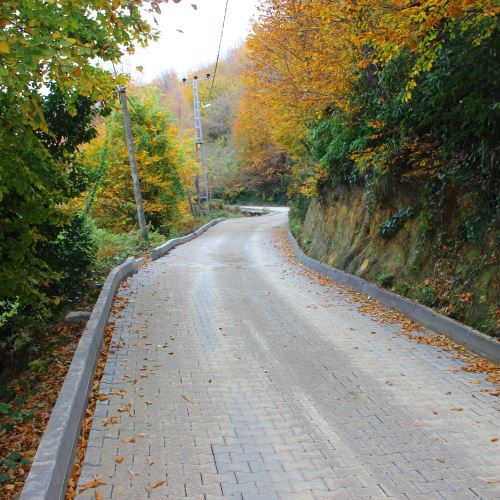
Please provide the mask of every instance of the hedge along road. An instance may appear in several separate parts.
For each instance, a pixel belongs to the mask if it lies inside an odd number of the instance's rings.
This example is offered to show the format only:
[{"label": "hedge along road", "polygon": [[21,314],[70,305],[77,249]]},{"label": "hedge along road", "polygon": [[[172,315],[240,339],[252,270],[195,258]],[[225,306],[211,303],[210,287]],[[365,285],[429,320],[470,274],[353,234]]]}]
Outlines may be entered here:
[{"label": "hedge along road", "polygon": [[[382,323],[361,313],[347,290],[323,282],[289,260],[283,249],[287,216],[280,213],[261,217],[227,220],[144,268],[128,280],[129,286],[121,292],[129,303],[115,318],[116,353],[109,355],[100,391],[111,394],[108,400],[98,401],[79,488],[93,481],[96,473],[104,484],[96,489],[105,498],[236,498],[240,499],[347,498],[499,498],[500,456],[498,400],[480,388],[491,387],[484,375],[461,372],[461,361],[433,346],[417,344],[398,334],[401,325]],[[88,488],[77,498],[94,498],[95,490]]]}]

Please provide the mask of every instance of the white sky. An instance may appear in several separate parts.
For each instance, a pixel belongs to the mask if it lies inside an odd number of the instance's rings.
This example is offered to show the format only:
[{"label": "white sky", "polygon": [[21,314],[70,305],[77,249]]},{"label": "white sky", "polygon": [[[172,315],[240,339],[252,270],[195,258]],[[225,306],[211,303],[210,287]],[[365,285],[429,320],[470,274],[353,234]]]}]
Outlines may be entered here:
[{"label": "white sky", "polygon": [[[172,0],[161,4],[162,14],[157,17],[158,27],[161,33],[159,41],[150,43],[148,47],[144,48],[139,47],[134,55],[124,57],[124,71],[132,73],[135,79],[147,82],[152,80],[163,71],[173,69],[183,78],[190,70],[206,64],[215,63],[226,0],[183,0],[176,5]],[[256,7],[260,0],[229,0],[227,15],[221,51],[221,57],[229,49],[238,45],[244,40],[249,30],[251,18],[256,14]],[[140,66],[144,68],[142,75],[134,71],[135,66]],[[198,8],[194,10],[190,3],[196,4]],[[177,29],[181,30],[185,33],[179,33]]]}]

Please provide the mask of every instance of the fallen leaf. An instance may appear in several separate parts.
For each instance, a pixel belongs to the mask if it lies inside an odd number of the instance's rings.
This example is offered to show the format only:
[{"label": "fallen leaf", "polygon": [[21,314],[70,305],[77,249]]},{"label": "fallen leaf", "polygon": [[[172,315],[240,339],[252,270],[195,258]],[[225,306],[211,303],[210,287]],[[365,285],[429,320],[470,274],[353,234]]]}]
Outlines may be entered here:
[{"label": "fallen leaf", "polygon": [[103,495],[99,492],[97,491],[99,490],[95,490],[95,499],[98,500],[102,500],[104,499]]},{"label": "fallen leaf", "polygon": [[500,396],[500,387],[496,388],[491,391],[490,392],[491,395],[496,396]]},{"label": "fallen leaf", "polygon": [[500,483],[500,479],[488,479],[490,480],[485,480],[485,482],[491,484],[495,484]]},{"label": "fallen leaf", "polygon": [[109,398],[109,396],[105,394],[99,393],[98,395],[97,393],[96,399],[102,401],[108,400]]},{"label": "fallen leaf", "polygon": [[123,462],[124,458],[124,457],[119,455],[115,457],[115,462],[120,464],[121,463]]},{"label": "fallen leaf", "polygon": [[474,384],[477,385],[481,383],[481,381],[479,380],[470,380],[469,382],[470,384]]},{"label": "fallen leaf", "polygon": [[152,465],[154,463],[151,457],[148,456],[147,458],[147,462],[148,466]]},{"label": "fallen leaf", "polygon": [[137,437],[145,437],[148,435],[145,433],[138,433],[134,435]]},{"label": "fallen leaf", "polygon": [[105,485],[107,483],[104,483],[100,480],[99,479],[95,479],[95,480],[84,485],[79,489],[80,494],[81,493],[84,491],[88,489],[95,488],[101,485]]},{"label": "fallen leaf", "polygon": [[140,474],[132,470],[128,470],[128,473],[132,476],[139,476]]},{"label": "fallen leaf", "polygon": [[129,443],[134,443],[136,442],[135,438],[126,438],[125,437],[124,442]]},{"label": "fallen leaf", "polygon": [[461,407],[452,407],[454,408],[450,408],[450,410],[455,411],[463,411],[463,408]]},{"label": "fallen leaf", "polygon": [[151,492],[154,489],[166,483],[166,480],[160,480],[153,484],[145,488],[145,489],[147,492]]},{"label": "fallen leaf", "polygon": [[193,401],[184,395],[182,395],[182,398],[188,402],[188,403],[193,404]]},{"label": "fallen leaf", "polygon": [[497,437],[493,437],[492,439],[491,437],[491,442],[496,442],[500,439]]}]

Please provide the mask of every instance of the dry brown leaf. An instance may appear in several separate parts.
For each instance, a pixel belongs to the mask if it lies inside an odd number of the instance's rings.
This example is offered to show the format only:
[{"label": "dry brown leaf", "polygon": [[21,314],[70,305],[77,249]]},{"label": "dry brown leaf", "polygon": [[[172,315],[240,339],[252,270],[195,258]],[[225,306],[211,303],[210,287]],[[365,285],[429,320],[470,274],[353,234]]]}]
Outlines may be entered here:
[{"label": "dry brown leaf", "polygon": [[160,480],[155,483],[145,488],[145,489],[147,492],[151,492],[154,489],[166,483],[166,480]]},{"label": "dry brown leaf", "polygon": [[118,419],[116,416],[112,416],[102,420],[102,425],[105,427],[112,424],[116,424],[118,423]]},{"label": "dry brown leaf", "polygon": [[487,483],[490,484],[495,484],[500,483],[500,479],[489,479],[484,481]]},{"label": "dry brown leaf", "polygon": [[88,489],[95,488],[101,485],[105,485],[107,483],[103,483],[100,479],[94,479],[94,481],[88,483],[82,486],[79,490],[80,493],[87,490]]},{"label": "dry brown leaf", "polygon": [[109,396],[105,394],[99,393],[98,395],[97,393],[96,399],[101,401],[105,401],[109,399]]},{"label": "dry brown leaf", "polygon": [[102,494],[96,489],[95,492],[95,499],[98,500],[103,500],[104,498]]},{"label": "dry brown leaf", "polygon": [[123,462],[124,458],[123,456],[119,455],[115,457],[115,462],[120,464],[121,463]]},{"label": "dry brown leaf", "polygon": [[463,408],[461,407],[452,407],[454,408],[450,408],[450,410],[460,412],[458,411],[463,411]]},{"label": "dry brown leaf", "polygon": [[134,435],[137,437],[145,437],[148,435],[145,433],[138,433]]},{"label": "dry brown leaf", "polygon": [[481,381],[479,380],[470,380],[469,382],[470,384],[474,384],[476,385],[481,384]]},{"label": "dry brown leaf", "polygon": [[134,471],[129,469],[128,472],[131,476],[139,476],[140,474]]},{"label": "dry brown leaf", "polygon": [[497,437],[493,437],[492,439],[491,437],[491,442],[496,442],[500,439]]},{"label": "dry brown leaf", "polygon": [[193,401],[186,396],[184,395],[182,395],[182,398],[188,402],[188,403],[193,404]]},{"label": "dry brown leaf", "polygon": [[148,456],[147,458],[147,462],[148,466],[150,466],[154,463],[151,457]]},{"label": "dry brown leaf", "polygon": [[125,437],[124,442],[129,443],[134,443],[136,442],[135,438],[131,437],[133,438],[126,438]]}]

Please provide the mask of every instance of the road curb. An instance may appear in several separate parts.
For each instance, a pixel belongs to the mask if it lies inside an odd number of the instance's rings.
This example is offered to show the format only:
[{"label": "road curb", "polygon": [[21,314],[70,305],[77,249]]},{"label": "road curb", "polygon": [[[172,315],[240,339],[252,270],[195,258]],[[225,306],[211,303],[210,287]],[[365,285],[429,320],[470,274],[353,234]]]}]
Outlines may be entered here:
[{"label": "road curb", "polygon": [[473,352],[496,364],[500,364],[500,342],[465,325],[436,312],[429,308],[409,299],[384,289],[359,277],[326,265],[310,257],[303,252],[289,229],[288,230],[288,237],[295,254],[300,262],[311,269],[338,282],[346,285],[404,314],[410,318],[430,329],[444,334],[454,341],[465,346]]},{"label": "road curb", "polygon": [[93,381],[96,363],[100,353],[105,330],[115,293],[120,283],[137,271],[138,262],[134,257],[130,257],[122,264],[114,268],[107,276],[93,310],[78,344],[64,382],[37,450],[34,460],[20,496],[20,500],[59,500],[64,498],[68,480],[71,474],[82,419],[88,403],[88,397]]},{"label": "road curb", "polygon": [[172,249],[180,245],[188,242],[202,234],[211,227],[226,219],[225,217],[221,218],[215,219],[202,226],[193,232],[186,235],[182,237],[172,239],[167,241],[158,247],[154,248],[151,253],[153,261],[158,259],[162,257],[168,253]]}]

